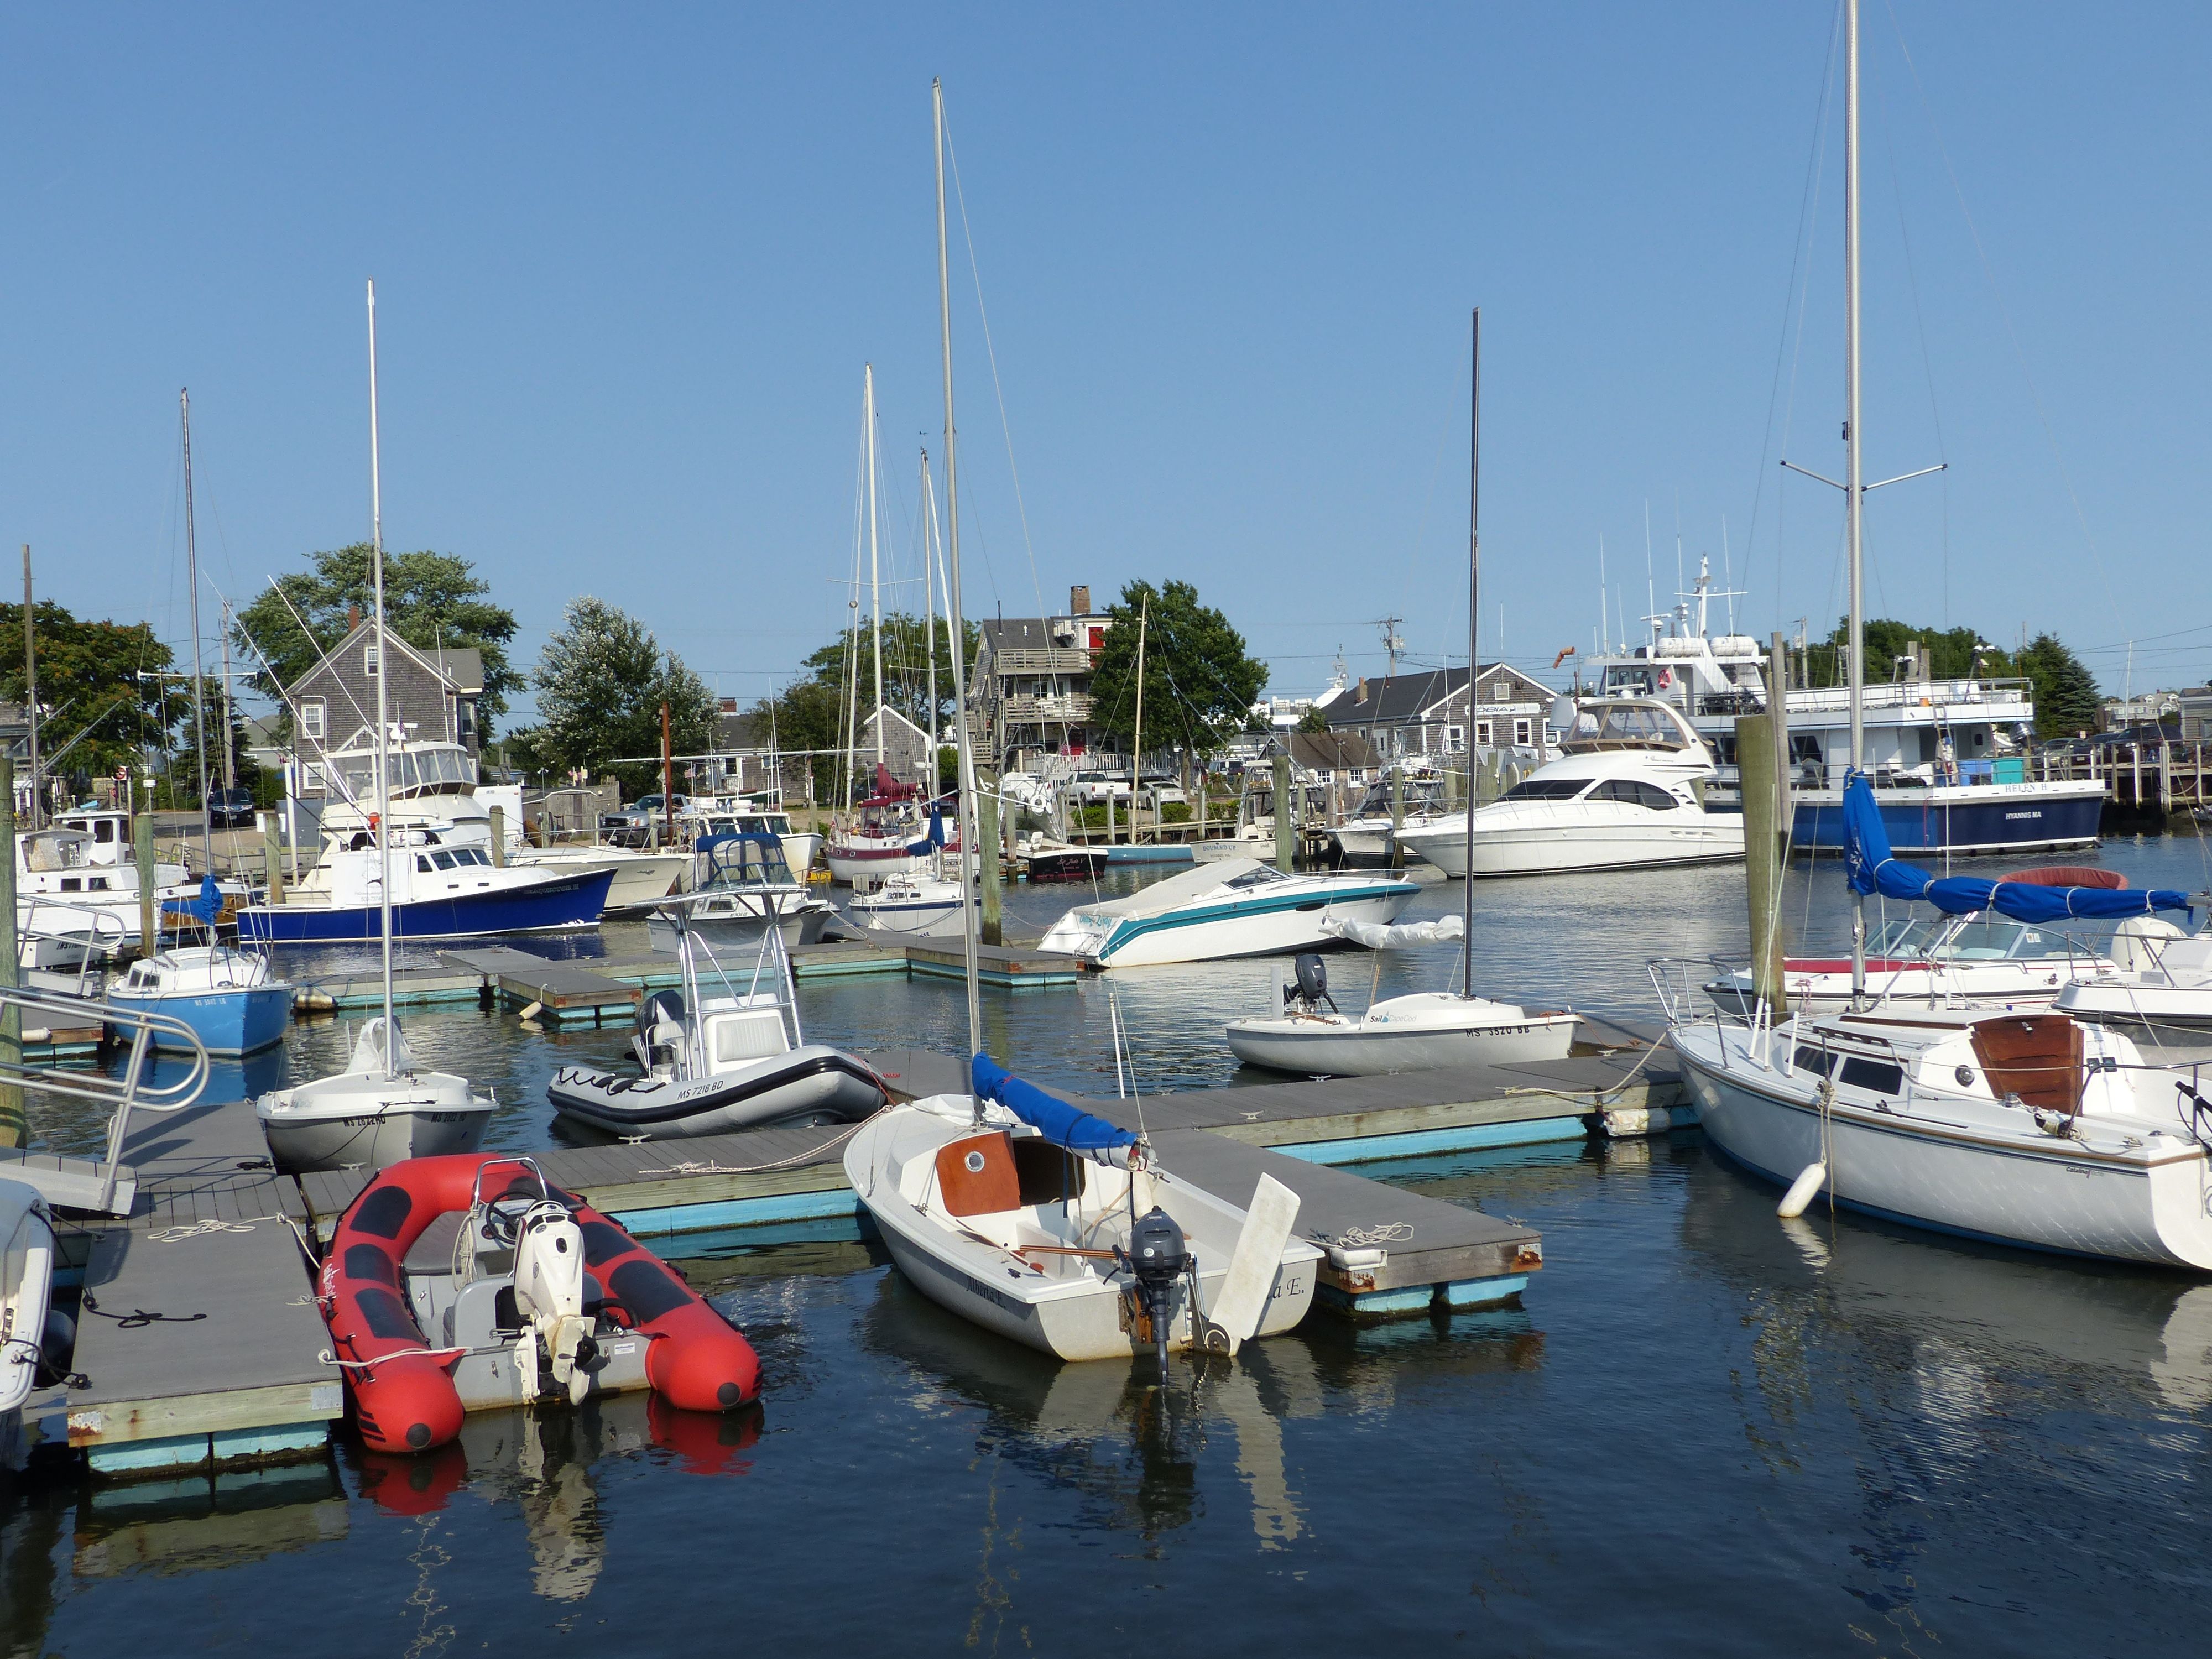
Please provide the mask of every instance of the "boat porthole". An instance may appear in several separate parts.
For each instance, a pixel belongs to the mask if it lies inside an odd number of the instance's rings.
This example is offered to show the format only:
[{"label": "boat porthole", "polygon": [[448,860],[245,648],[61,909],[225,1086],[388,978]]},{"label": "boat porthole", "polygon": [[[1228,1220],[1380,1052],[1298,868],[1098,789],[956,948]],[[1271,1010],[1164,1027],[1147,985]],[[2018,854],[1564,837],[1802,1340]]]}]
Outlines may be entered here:
[{"label": "boat porthole", "polygon": [[986,1159],[981,1151],[972,1150],[964,1156],[963,1164],[969,1173],[978,1175],[982,1173],[986,1166]]},{"label": "boat porthole", "polygon": [[1971,1066],[1960,1065],[1954,1068],[1954,1076],[1958,1083],[1963,1086],[1971,1085],[1973,1080],[1974,1074]]}]

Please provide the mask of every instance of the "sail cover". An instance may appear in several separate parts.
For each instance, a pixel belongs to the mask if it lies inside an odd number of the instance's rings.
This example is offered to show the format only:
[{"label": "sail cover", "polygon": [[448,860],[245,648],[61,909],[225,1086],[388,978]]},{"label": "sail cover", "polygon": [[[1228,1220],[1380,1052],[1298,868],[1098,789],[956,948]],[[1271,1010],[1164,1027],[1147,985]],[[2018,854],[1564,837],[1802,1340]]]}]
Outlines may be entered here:
[{"label": "sail cover", "polygon": [[1431,921],[1396,924],[1380,924],[1346,917],[1324,916],[1321,924],[1325,931],[1370,949],[1396,949],[1459,939],[1464,936],[1464,918],[1455,914]]},{"label": "sail cover", "polygon": [[933,849],[945,847],[947,841],[940,811],[933,804],[931,808],[927,833],[921,838],[908,844],[905,850],[908,856],[927,856]]},{"label": "sail cover", "polygon": [[163,908],[165,916],[193,917],[204,924],[213,925],[222,908],[222,896],[212,874],[204,876],[199,894],[191,901],[168,901]]},{"label": "sail cover", "polygon": [[978,1052],[972,1060],[972,1085],[978,1096],[1004,1105],[1059,1146],[1107,1162],[1115,1161],[1109,1155],[1136,1145],[1137,1136],[1054,1097],[1034,1085],[1010,1074],[985,1054]]},{"label": "sail cover", "polygon": [[1863,774],[1853,772],[1846,781],[1843,805],[1846,836],[1846,878],[1854,892],[1926,902],[1948,914],[1965,915],[1989,909],[2022,922],[2042,924],[2069,920],[2118,919],[2161,910],[2193,911],[2186,893],[2173,890],[2131,890],[2076,885],[2054,886],[2032,882],[1957,877],[1940,878],[1893,858],[1875,798]]}]

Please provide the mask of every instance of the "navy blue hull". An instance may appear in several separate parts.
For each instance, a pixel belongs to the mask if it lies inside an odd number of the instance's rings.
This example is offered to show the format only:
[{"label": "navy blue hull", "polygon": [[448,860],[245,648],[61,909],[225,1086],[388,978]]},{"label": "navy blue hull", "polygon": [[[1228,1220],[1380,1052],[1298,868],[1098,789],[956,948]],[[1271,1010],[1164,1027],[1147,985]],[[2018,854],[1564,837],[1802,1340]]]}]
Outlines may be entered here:
[{"label": "navy blue hull", "polygon": [[[392,913],[394,938],[459,938],[592,926],[599,921],[615,872],[603,871],[566,877],[519,890],[454,896],[393,906]],[[235,913],[241,940],[278,944],[362,941],[380,939],[380,907],[331,908],[286,906],[242,907]]]},{"label": "navy blue hull", "polygon": [[[1994,792],[1986,799],[1936,799],[1930,791],[1909,789],[1876,791],[1878,808],[1896,854],[1976,852],[2002,853],[2093,844],[2097,841],[2103,800],[2101,793],[2060,797]],[[1799,850],[1841,853],[1844,841],[1844,813],[1838,801],[1798,799],[1794,812],[1793,842]]]}]

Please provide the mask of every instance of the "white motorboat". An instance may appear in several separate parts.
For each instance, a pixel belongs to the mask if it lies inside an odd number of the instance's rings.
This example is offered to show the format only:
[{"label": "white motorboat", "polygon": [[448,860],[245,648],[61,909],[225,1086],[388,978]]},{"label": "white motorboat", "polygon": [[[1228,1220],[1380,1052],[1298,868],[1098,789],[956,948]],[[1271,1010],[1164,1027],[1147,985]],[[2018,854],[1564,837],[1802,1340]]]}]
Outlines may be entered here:
[{"label": "white motorboat", "polygon": [[[872,891],[856,893],[848,905],[848,915],[854,925],[877,932],[916,938],[957,938],[961,936],[963,884],[921,872],[890,876]],[[981,894],[972,895],[969,906],[980,911]]]},{"label": "white motorboat", "polygon": [[386,915],[397,936],[415,939],[471,938],[507,933],[580,929],[597,927],[612,878],[608,871],[498,867],[484,846],[444,846],[430,839],[436,832],[393,827],[380,841],[365,830],[346,838],[329,833],[313,880],[285,891],[282,902],[242,905],[234,911],[241,939],[270,944],[365,941],[379,939]]},{"label": "white motorboat", "polygon": [[[1991,912],[1967,915],[1893,919],[1867,940],[1864,996],[1893,1006],[1996,1011],[2049,1006],[2078,980],[2106,977],[2118,971],[2112,959],[2075,934],[2048,925],[2030,925]],[[1784,987],[1792,1011],[1814,1014],[1840,1012],[1852,1005],[1852,965],[1848,957],[1788,957],[1784,961]],[[1757,1000],[1752,970],[1746,968],[1708,981],[1704,989],[1726,1012],[1749,1018]],[[2129,954],[2160,932],[2174,938],[2179,931],[2153,917],[2137,917],[2124,923],[2108,949]]]},{"label": "white motorboat", "polygon": [[1790,1020],[1778,1028],[1686,1020],[1671,1036],[1708,1137],[1731,1158],[1778,1184],[1810,1176],[1830,1202],[1906,1223],[1990,1241],[2101,1258],[2212,1271],[2211,1168],[2212,1109],[2179,1074],[2147,1066],[2125,1036],[2056,1013],[1984,1015],[1968,1023],[1878,1012]]},{"label": "white motorboat", "polygon": [[23,1182],[0,1178],[0,1424],[21,1407],[32,1390],[45,1354],[55,1252],[55,1237],[47,1205],[37,1190]]},{"label": "white motorboat", "polygon": [[477,1092],[465,1077],[418,1066],[398,1025],[380,1016],[363,1025],[347,1067],[341,1073],[264,1094],[257,1103],[257,1113],[278,1170],[291,1174],[358,1167],[378,1170],[408,1158],[477,1151],[497,1102]]},{"label": "white motorboat", "polygon": [[[31,921],[33,907],[48,903],[66,906],[101,919],[90,924],[106,949],[138,947],[142,915],[137,867],[130,860],[130,817],[125,813],[81,811],[46,830],[17,836],[15,849],[19,935]],[[200,896],[201,884],[182,865],[164,860],[155,864],[156,915],[167,905],[187,903]]]},{"label": "white motorboat", "polygon": [[1376,1001],[1357,1018],[1340,1012],[1328,992],[1324,959],[1316,955],[1297,957],[1294,981],[1285,988],[1279,1016],[1232,1019],[1226,1027],[1228,1046],[1245,1063],[1304,1076],[1368,1076],[1462,1066],[1492,1066],[1565,1058],[1570,1051],[1578,1021],[1571,1011],[1529,1011],[1518,1005],[1448,992],[1415,993]]},{"label": "white motorboat", "polygon": [[[678,925],[683,989],[656,991],[641,1005],[633,1045],[638,1073],[623,1077],[592,1067],[562,1066],[549,1083],[548,1096],[557,1110],[605,1133],[626,1138],[666,1139],[763,1127],[857,1121],[880,1109],[885,1097],[882,1081],[866,1063],[842,1051],[804,1040],[788,961],[776,931],[764,931],[750,978],[740,991],[706,941],[684,925],[684,910],[672,907],[669,918]],[[702,955],[720,984],[720,994],[702,994],[699,963]]]},{"label": "white motorboat", "polygon": [[586,874],[605,871],[611,874],[602,914],[615,915],[645,908],[675,892],[691,860],[683,852],[655,852],[585,843],[559,842],[544,847],[517,846],[507,853],[509,867]]},{"label": "white motorboat", "polygon": [[1040,951],[1075,956],[1087,965],[1103,969],[1289,953],[1340,944],[1326,925],[1332,918],[1381,923],[1392,922],[1419,892],[1419,884],[1395,877],[1328,872],[1285,874],[1250,858],[1239,858],[1200,866],[1123,897],[1078,906],[1063,915],[1039,942]]},{"label": "white motorboat", "polygon": [[784,848],[787,864],[802,877],[813,867],[824,840],[819,833],[794,830],[789,811],[780,808],[757,805],[741,800],[733,805],[717,803],[705,811],[705,834],[767,834],[775,836]]},{"label": "white motorboat", "polygon": [[901,1270],[929,1298],[979,1325],[1064,1360],[1106,1359],[1198,1346],[1226,1352],[1242,1340],[1291,1329],[1311,1304],[1322,1251],[1291,1233],[1297,1199],[1265,1175],[1248,1208],[1181,1180],[1153,1164],[1138,1138],[1018,1081],[979,1055],[975,1063],[978,1096],[939,1096],[890,1109],[864,1126],[847,1145],[845,1171]]},{"label": "white motorboat", "polygon": [[1711,751],[1678,710],[1657,700],[1620,698],[1583,706],[1557,759],[1539,768],[1495,801],[1474,811],[1472,837],[1466,812],[1449,814],[1397,835],[1397,845],[1454,878],[1513,876],[1740,860],[1744,851],[1741,813],[1705,809],[1699,789],[1716,770]]},{"label": "white motorboat", "polygon": [[2185,936],[2169,927],[2166,937],[2126,935],[2141,923],[2124,924],[2112,962],[2076,975],[2058,988],[2054,1006],[2070,1016],[2122,1029],[2141,1046],[2168,1059],[2194,1060],[2212,1057],[2212,930]]},{"label": "white motorboat", "polygon": [[648,939],[654,951],[677,954],[682,936],[686,931],[715,946],[758,945],[764,933],[774,927],[786,946],[816,943],[836,912],[826,901],[812,897],[787,866],[779,838],[763,832],[705,836],[694,846],[695,872],[691,891],[661,902],[648,922]]}]

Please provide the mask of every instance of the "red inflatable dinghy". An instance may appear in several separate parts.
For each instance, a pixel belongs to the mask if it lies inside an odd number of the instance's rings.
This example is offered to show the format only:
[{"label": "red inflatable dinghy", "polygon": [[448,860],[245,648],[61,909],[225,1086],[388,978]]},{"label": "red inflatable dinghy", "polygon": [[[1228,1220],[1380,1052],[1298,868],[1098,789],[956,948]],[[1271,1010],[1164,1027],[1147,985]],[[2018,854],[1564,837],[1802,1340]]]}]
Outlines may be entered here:
[{"label": "red inflatable dinghy", "polygon": [[479,1204],[551,1200],[566,1208],[581,1237],[586,1287],[584,1304],[594,1324],[593,1351],[629,1352],[617,1338],[645,1340],[644,1379],[660,1399],[682,1410],[721,1413],[744,1407],[758,1397],[759,1364],[749,1343],[668,1267],[608,1217],[544,1182],[533,1164],[512,1157],[468,1154],[410,1159],[380,1171],[341,1217],[319,1279],[319,1299],[366,1444],[375,1451],[421,1452],[445,1444],[458,1435],[465,1409],[453,1372],[471,1352],[504,1357],[507,1349],[433,1346],[418,1323],[403,1267],[410,1249],[438,1217]]}]

